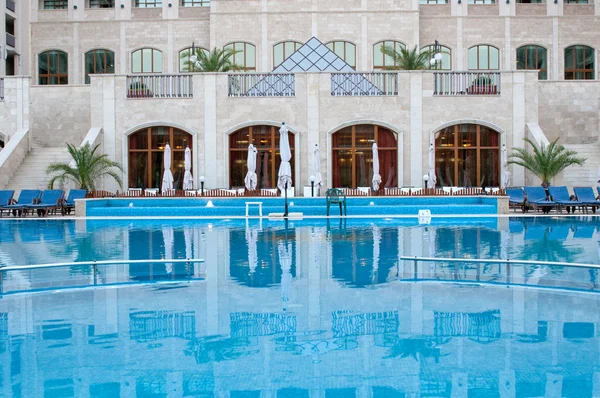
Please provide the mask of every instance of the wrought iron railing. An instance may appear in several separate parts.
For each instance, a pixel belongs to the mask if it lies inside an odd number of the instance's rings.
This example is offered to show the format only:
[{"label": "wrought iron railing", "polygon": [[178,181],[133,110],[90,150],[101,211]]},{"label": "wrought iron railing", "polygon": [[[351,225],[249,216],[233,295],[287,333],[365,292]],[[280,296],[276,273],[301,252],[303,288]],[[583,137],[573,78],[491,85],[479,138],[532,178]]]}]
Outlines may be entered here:
[{"label": "wrought iron railing", "polygon": [[398,95],[398,73],[378,72],[361,73],[354,72],[350,73],[331,73],[331,96],[389,96]]},{"label": "wrought iron railing", "polygon": [[228,75],[228,96],[233,97],[291,97],[295,96],[295,74],[255,73],[239,73]]},{"label": "wrought iron railing", "polygon": [[14,12],[16,11],[16,5],[14,1],[12,0],[7,0],[6,3],[6,8],[11,11]]},{"label": "wrought iron railing", "polygon": [[7,46],[10,46],[14,48],[16,47],[16,41],[15,36],[7,32],[6,35],[6,42]]},{"label": "wrought iron railing", "polygon": [[181,75],[139,75],[127,76],[126,80],[127,88],[127,98],[193,98],[193,80],[192,75]]},{"label": "wrought iron railing", "polygon": [[4,79],[2,78],[0,78],[0,101],[4,100]]},{"label": "wrought iron railing", "polygon": [[440,96],[469,95],[501,95],[501,73],[497,72],[434,72],[434,95]]}]

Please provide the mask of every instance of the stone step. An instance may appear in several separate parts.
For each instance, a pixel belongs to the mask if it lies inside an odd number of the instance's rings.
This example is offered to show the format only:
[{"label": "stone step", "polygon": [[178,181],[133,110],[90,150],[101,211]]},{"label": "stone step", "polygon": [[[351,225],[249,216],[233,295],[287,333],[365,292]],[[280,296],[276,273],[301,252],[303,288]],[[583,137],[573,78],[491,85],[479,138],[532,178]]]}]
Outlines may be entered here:
[{"label": "stone step", "polygon": [[15,190],[28,189],[45,189],[51,177],[46,172],[48,166],[53,163],[62,162],[68,162],[72,159],[66,147],[50,147],[46,148],[34,147],[28,154],[17,170],[11,178],[6,188]]}]

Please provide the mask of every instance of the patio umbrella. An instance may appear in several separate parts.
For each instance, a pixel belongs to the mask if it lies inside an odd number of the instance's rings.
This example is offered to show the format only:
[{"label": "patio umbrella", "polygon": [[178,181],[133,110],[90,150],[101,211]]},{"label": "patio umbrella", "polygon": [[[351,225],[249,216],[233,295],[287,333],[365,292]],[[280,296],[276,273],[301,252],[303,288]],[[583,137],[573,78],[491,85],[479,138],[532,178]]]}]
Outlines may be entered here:
[{"label": "patio umbrella", "polygon": [[435,188],[435,187],[437,183],[437,179],[435,171],[435,154],[434,147],[433,143],[431,143],[429,149],[429,153],[428,164],[429,168],[428,175],[429,176],[428,185],[431,188]]},{"label": "patio umbrella", "polygon": [[[165,260],[169,260],[173,258],[173,227],[162,227],[163,238],[165,251],[164,256]],[[166,271],[168,273],[173,273],[173,263],[165,263]]]},{"label": "patio umbrella", "polygon": [[246,189],[252,191],[256,189],[257,183],[256,164],[257,150],[251,143],[248,148],[247,167],[248,171],[245,180],[245,185]]},{"label": "patio umbrella", "polygon": [[280,131],[280,150],[281,162],[278,175],[278,182],[277,186],[282,193],[286,188],[290,188],[292,185],[292,180],[290,160],[291,160],[291,152],[289,142],[288,133],[288,129],[283,122]]},{"label": "patio umbrella", "polygon": [[262,177],[262,187],[265,188],[270,188],[269,164],[269,157],[268,159],[269,153],[265,152],[263,156],[262,162],[262,168],[263,172]]},{"label": "patio umbrella", "polygon": [[289,295],[291,286],[292,277],[291,273],[292,257],[292,242],[288,240],[287,244],[282,241],[280,241],[278,245],[279,260],[282,271],[281,284],[281,294],[283,305],[283,309],[286,310],[289,299]]},{"label": "patio umbrella", "polygon": [[163,194],[169,190],[173,189],[173,176],[170,169],[171,167],[171,149],[168,142],[164,150],[164,157],[163,161],[164,167],[164,172],[162,180],[162,187],[161,191]]},{"label": "patio umbrella", "polygon": [[192,234],[193,232],[191,228],[185,225],[184,230],[184,237],[186,252],[186,259],[191,259],[193,255],[192,252]]},{"label": "patio umbrella", "polygon": [[185,174],[184,172],[183,189],[185,190],[189,190],[193,189],[193,177],[191,173],[191,151],[188,145],[185,150],[184,156]]},{"label": "patio umbrella", "polygon": [[372,229],[373,237],[373,251],[372,282],[376,282],[379,263],[380,254],[381,236],[381,232],[378,226],[373,225]]},{"label": "patio umbrella", "polygon": [[382,180],[381,176],[379,173],[379,168],[380,170],[379,163],[378,148],[376,143],[373,143],[372,148],[373,164],[373,168],[372,187],[374,191],[378,191]]},{"label": "patio umbrella", "polygon": [[246,228],[246,240],[248,247],[248,256],[249,272],[250,274],[254,273],[257,266],[258,261],[257,246],[257,230],[255,229]]},{"label": "patio umbrella", "polygon": [[502,189],[506,189],[509,186],[510,182],[510,173],[508,170],[508,161],[507,150],[505,145],[503,145],[501,152],[502,171],[501,186]]},{"label": "patio umbrella", "polygon": [[320,150],[318,144],[315,144],[315,148],[313,153],[314,155],[315,178],[314,183],[315,187],[317,187],[317,196],[320,196],[320,190],[323,184],[323,181],[322,176],[320,172],[321,163],[320,158]]}]

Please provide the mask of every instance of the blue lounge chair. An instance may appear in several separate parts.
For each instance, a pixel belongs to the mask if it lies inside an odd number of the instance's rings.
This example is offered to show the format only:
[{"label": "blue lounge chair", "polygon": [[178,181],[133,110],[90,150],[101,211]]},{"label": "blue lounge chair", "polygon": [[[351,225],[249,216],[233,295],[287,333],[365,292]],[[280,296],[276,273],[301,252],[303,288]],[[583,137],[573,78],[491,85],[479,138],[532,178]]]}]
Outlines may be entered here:
[{"label": "blue lounge chair", "polygon": [[600,207],[600,201],[596,199],[593,189],[590,187],[575,187],[574,192],[580,202],[581,201],[586,206],[591,206],[593,212],[595,213],[597,207]]},{"label": "blue lounge chair", "polygon": [[566,207],[569,213],[572,207],[573,213],[575,210],[575,206],[582,206],[585,204],[578,200],[571,200],[568,190],[566,186],[550,186],[548,189],[553,201],[557,203],[561,211],[563,206],[567,206]]},{"label": "blue lounge chair", "polygon": [[62,208],[62,215],[70,214],[71,210],[75,207],[75,199],[84,199],[87,194],[87,190],[83,189],[71,189],[66,199],[63,203]]},{"label": "blue lounge chair", "polygon": [[2,216],[3,212],[3,208],[11,203],[14,194],[14,190],[0,190],[0,217]]},{"label": "blue lounge chair", "polygon": [[535,209],[541,209],[544,213],[548,213],[552,208],[557,206],[556,202],[547,199],[546,190],[542,187],[529,186],[531,187],[525,187],[525,193],[527,201],[527,204],[531,206]]},{"label": "blue lounge chair", "polygon": [[506,187],[506,193],[509,197],[509,208],[512,207],[515,209],[520,207],[523,213],[527,210],[526,205],[526,199],[522,188],[518,187]]},{"label": "blue lounge chair", "polygon": [[12,211],[13,216],[21,215],[26,205],[32,204],[39,199],[41,192],[40,190],[21,190],[19,195],[18,200],[12,200],[10,205],[4,206],[3,205],[2,210],[6,211],[7,209],[9,212]]},{"label": "blue lounge chair", "polygon": [[60,209],[62,206],[62,200],[65,193],[61,190],[52,189],[50,190],[44,190],[41,197],[39,203],[25,205],[24,211],[26,215],[29,210],[37,211],[38,216],[46,216],[50,211]]}]

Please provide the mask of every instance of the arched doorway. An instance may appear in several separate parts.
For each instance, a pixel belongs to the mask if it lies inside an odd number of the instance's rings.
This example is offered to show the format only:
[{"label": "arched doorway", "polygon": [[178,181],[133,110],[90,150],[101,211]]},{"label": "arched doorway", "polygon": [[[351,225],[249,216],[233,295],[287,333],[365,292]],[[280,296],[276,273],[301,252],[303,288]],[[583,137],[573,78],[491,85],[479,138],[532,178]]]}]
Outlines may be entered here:
[{"label": "arched doorway", "polygon": [[373,171],[372,166],[373,162],[372,149],[372,144],[377,142],[381,177],[382,181],[381,187],[393,187],[397,186],[398,135],[389,129],[377,125],[365,124],[359,124],[346,127],[332,134],[332,177],[333,187],[340,188],[348,188],[367,187],[371,186]]},{"label": "arched doorway", "polygon": [[[279,142],[280,140],[279,127],[264,125],[256,125],[242,128],[230,134],[229,139],[229,180],[230,187],[244,187],[244,179],[247,173],[247,163],[248,147],[251,142],[258,149],[256,171],[258,178],[258,188],[276,188],[279,168],[281,162],[279,150]],[[294,160],[295,146],[295,136],[291,131],[288,135],[292,158]],[[291,160],[292,176],[294,176],[295,161]]]},{"label": "arched doorway", "polygon": [[436,133],[435,140],[435,156],[437,183],[437,187],[450,186],[473,187],[492,187],[500,185],[500,133],[486,126],[475,124],[457,124],[443,129]]},{"label": "arched doorway", "polygon": [[184,169],[184,153],[187,146],[192,147],[192,136],[186,132],[178,128],[162,126],[155,126],[139,130],[129,135],[128,140],[129,169],[128,174],[129,188],[160,188],[162,180],[164,150],[167,143],[171,145],[172,155],[171,170],[174,176],[174,189],[182,189]]}]

